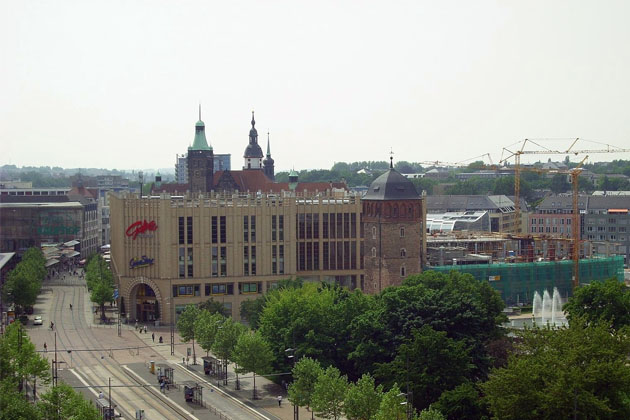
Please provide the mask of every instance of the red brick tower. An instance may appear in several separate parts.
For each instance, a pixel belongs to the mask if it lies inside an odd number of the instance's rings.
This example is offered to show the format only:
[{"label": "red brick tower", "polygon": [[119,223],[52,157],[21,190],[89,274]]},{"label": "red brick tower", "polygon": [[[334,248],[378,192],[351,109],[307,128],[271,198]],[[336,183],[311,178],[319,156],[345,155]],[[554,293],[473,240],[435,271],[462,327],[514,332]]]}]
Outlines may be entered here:
[{"label": "red brick tower", "polygon": [[421,272],[426,258],[426,240],[425,227],[426,211],[423,198],[418,193],[413,183],[393,168],[393,157],[390,169],[375,180],[362,200],[362,222],[364,230],[364,266],[365,270],[364,293],[378,293],[388,286],[401,284],[403,279],[409,275]]}]

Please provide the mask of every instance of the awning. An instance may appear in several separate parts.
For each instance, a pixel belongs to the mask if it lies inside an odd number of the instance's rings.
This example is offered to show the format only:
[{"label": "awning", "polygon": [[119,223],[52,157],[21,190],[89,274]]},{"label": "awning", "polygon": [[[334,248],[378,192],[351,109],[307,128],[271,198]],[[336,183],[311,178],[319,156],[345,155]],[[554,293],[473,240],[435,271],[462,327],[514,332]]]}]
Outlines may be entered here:
[{"label": "awning", "polygon": [[46,262],[45,267],[49,267],[58,263],[59,263],[59,260],[55,259],[51,259]]},{"label": "awning", "polygon": [[67,247],[69,247],[74,246],[79,244],[80,242],[76,240],[71,240],[73,241],[65,242],[63,245]]},{"label": "awning", "polygon": [[608,209],[608,213],[611,214],[626,214],[630,211],[627,209]]},{"label": "awning", "polygon": [[65,255],[69,258],[74,257],[80,255],[80,252],[75,251],[71,253],[67,255]]},{"label": "awning", "polygon": [[101,246],[101,249],[106,250],[106,249],[110,249],[111,247],[111,245],[110,244],[106,244],[106,245]]}]

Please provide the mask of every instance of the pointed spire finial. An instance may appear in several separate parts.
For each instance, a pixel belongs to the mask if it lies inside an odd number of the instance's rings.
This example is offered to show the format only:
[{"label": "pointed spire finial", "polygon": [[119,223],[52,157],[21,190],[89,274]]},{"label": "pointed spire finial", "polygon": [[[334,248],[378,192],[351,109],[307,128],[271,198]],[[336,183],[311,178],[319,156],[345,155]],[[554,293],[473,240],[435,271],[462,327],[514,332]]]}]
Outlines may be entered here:
[{"label": "pointed spire finial", "polygon": [[254,110],[252,110],[252,119],[251,121],[252,127],[255,126]]},{"label": "pointed spire finial", "polygon": [[268,135],[267,152],[267,157],[270,157],[271,153],[270,152],[270,143],[269,134],[270,134],[268,130],[267,135]]},{"label": "pointed spire finial", "polygon": [[390,148],[390,168],[393,169],[393,153],[394,155],[393,149]]}]

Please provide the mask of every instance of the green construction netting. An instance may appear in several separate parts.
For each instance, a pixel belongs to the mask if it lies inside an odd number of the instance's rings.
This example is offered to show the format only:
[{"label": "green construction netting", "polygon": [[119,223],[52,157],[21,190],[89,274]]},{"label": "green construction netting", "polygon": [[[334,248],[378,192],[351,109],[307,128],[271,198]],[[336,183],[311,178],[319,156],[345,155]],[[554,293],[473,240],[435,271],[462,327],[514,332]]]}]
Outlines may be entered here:
[{"label": "green construction netting", "polygon": [[[506,305],[527,304],[532,303],[534,292],[538,291],[542,295],[545,290],[553,292],[554,287],[558,289],[563,299],[572,295],[573,261],[569,260],[551,262],[511,263],[446,266],[431,267],[430,270],[441,272],[457,271],[471,274],[479,281],[488,281],[493,288],[499,292]],[[584,259],[579,262],[580,284],[585,284],[595,281],[602,281],[614,277],[619,281],[623,281],[624,277],[622,255],[613,257]]]}]

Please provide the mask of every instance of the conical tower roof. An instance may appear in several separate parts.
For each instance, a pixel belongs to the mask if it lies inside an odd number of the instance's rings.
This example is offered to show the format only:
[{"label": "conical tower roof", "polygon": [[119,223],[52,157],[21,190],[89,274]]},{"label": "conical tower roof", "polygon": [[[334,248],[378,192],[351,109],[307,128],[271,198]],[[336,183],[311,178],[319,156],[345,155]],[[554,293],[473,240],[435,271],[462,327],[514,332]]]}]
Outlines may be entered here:
[{"label": "conical tower roof", "polygon": [[194,139],[193,144],[188,150],[213,150],[208,144],[205,133],[205,125],[201,118],[201,108],[199,105],[199,119],[195,125],[195,135]]}]

